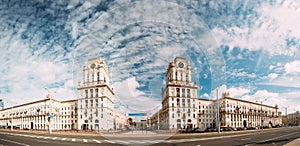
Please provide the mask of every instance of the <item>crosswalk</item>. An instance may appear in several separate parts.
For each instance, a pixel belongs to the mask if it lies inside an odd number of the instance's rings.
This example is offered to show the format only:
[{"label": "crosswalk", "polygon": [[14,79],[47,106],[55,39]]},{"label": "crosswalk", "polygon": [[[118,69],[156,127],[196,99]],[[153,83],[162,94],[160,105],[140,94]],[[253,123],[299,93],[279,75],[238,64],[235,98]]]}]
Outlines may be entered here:
[{"label": "crosswalk", "polygon": [[[0,132],[0,134],[5,134],[15,136],[31,137],[32,138],[48,140],[59,141],[66,141],[75,142],[92,143],[103,143],[120,144],[147,144],[164,143],[169,143],[168,140],[109,140],[101,139],[103,140],[95,139],[81,138],[63,137],[54,137],[37,135],[33,135],[13,133]],[[177,142],[179,142],[178,140]]]}]

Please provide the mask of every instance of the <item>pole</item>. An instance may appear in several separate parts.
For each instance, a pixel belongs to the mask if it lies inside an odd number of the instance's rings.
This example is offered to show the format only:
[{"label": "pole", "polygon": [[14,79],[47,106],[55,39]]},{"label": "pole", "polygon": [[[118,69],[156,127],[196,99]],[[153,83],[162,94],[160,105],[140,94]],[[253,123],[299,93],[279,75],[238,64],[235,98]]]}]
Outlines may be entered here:
[{"label": "pole", "polygon": [[158,132],[160,130],[160,126],[159,117],[160,112],[158,110]]},{"label": "pole", "polygon": [[263,130],[263,126],[262,117],[262,100],[261,103],[261,108],[260,117],[261,125],[260,123],[261,127],[261,130]]},{"label": "pole", "polygon": [[11,131],[13,131],[13,105],[12,107],[12,112],[11,116],[12,114],[11,119]]},{"label": "pole", "polygon": [[218,86],[216,90],[217,92],[217,121],[216,119],[217,125],[217,132],[220,133],[220,118],[219,115],[220,117],[219,113],[219,109],[220,111],[219,106],[220,108],[219,104],[218,91]]},{"label": "pole", "polygon": [[50,101],[49,99],[50,103],[49,105],[50,107],[50,111],[49,114],[50,112],[49,125],[49,133],[52,134],[52,118],[51,120],[52,116],[52,98],[50,95]]}]

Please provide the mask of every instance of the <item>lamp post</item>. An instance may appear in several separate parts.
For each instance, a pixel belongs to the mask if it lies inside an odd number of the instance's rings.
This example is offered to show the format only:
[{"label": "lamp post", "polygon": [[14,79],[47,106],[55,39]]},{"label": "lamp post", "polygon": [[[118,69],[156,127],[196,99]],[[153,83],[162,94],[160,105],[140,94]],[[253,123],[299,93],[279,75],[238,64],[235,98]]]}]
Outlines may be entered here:
[{"label": "lamp post", "polygon": [[220,108],[219,101],[219,96],[218,98],[219,94],[218,96],[219,89],[217,86],[216,90],[217,102],[217,118],[216,122],[217,126],[217,132],[220,133],[220,119],[219,110],[220,112],[219,106]]},{"label": "lamp post", "polygon": [[284,124],[287,125],[288,121],[287,109],[289,106],[285,107],[282,107],[285,109],[285,113],[286,119]]},{"label": "lamp post", "polygon": [[260,102],[261,107],[260,114],[260,122],[261,130],[263,130],[263,126],[262,115],[262,102],[267,100],[268,99],[264,99],[260,101],[256,101],[256,102]]},{"label": "lamp post", "polygon": [[11,121],[11,131],[13,131],[13,106],[12,104],[12,108]]}]

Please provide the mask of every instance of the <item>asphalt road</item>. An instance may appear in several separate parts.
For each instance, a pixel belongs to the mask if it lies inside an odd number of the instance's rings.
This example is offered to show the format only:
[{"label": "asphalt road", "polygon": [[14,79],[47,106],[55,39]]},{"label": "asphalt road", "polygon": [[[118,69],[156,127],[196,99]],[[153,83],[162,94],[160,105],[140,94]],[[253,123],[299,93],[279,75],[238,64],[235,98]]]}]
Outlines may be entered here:
[{"label": "asphalt road", "polygon": [[247,146],[257,145],[260,146],[281,146],[295,139],[300,138],[300,127],[287,127],[283,128],[270,129],[261,131],[257,130],[253,131],[231,132],[214,133],[194,134],[185,134],[175,135],[167,139],[167,137],[156,136],[134,137],[118,135],[108,136],[103,137],[99,135],[87,135],[83,134],[73,135],[57,134],[35,133],[28,133],[13,131],[0,131],[0,146],[94,146],[99,145],[103,146],[124,145],[140,145],[169,146]]}]

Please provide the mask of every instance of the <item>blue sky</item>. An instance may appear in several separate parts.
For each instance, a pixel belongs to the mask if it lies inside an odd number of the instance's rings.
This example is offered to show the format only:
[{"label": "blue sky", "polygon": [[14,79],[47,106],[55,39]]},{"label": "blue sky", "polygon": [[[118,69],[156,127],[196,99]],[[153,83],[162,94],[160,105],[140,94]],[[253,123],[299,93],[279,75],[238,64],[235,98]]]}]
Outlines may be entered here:
[{"label": "blue sky", "polygon": [[300,109],[300,90],[300,30],[298,26],[300,22],[300,1],[201,1],[187,0],[183,1],[169,0],[161,1],[157,0],[119,1],[84,1],[74,0],[57,2],[53,1],[12,1],[0,3],[0,52],[0,77],[0,95],[8,106],[43,99],[48,91],[44,90],[45,86],[55,94],[55,98],[62,100],[73,99],[77,97],[76,88],[78,82],[82,81],[82,66],[89,58],[100,57],[104,59],[109,66],[111,78],[110,82],[116,93],[116,105],[120,110],[132,112],[141,111],[154,112],[159,108],[161,100],[161,90],[165,85],[164,81],[167,64],[176,56],[184,57],[191,61],[193,79],[199,87],[198,97],[210,98],[211,90],[221,84],[226,84],[228,90],[234,98],[256,101],[266,98],[265,104],[273,105],[278,104],[282,112],[284,107],[288,107],[288,112],[293,112]]}]

